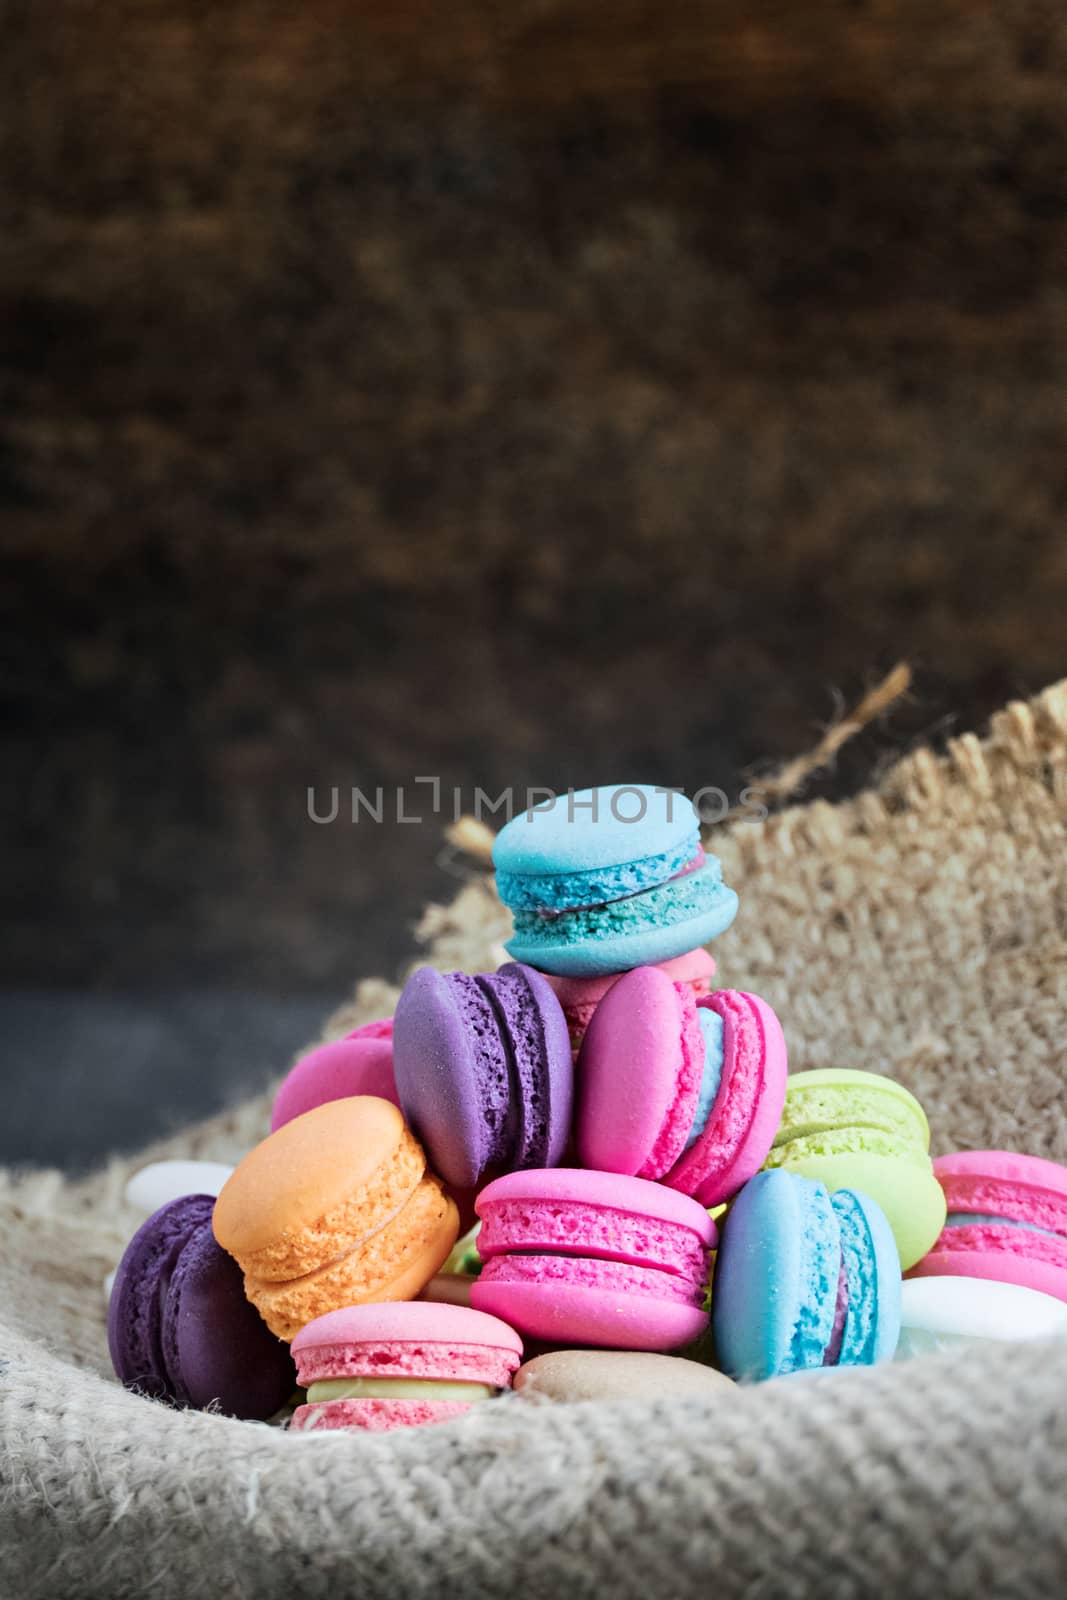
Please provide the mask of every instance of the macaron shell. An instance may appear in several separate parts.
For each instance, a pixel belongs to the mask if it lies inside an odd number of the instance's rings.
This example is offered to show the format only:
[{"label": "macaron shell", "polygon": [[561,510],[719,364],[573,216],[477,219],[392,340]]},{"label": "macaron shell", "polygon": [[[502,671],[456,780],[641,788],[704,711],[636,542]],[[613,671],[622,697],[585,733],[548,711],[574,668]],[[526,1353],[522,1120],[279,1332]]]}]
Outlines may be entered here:
[{"label": "macaron shell", "polygon": [[895,1140],[929,1150],[929,1125],[921,1103],[901,1083],[881,1075],[855,1069],[828,1068],[797,1072],[790,1078],[776,1145],[795,1138],[809,1137],[817,1133],[864,1127],[880,1131]]},{"label": "macaron shell", "polygon": [[618,1350],[565,1349],[539,1355],[519,1368],[513,1380],[514,1391],[527,1399],[542,1399],[565,1403],[594,1400],[611,1401],[636,1399],[705,1398],[727,1399],[737,1393],[737,1386],[723,1374],[694,1361],[642,1351]]},{"label": "macaron shell", "polygon": [[346,1038],[322,1045],[299,1060],[279,1087],[272,1109],[271,1129],[275,1131],[298,1116],[332,1101],[366,1095],[378,1097],[400,1106],[393,1070],[392,1039],[361,1035]]},{"label": "macaron shell", "polygon": [[759,1173],[741,1191],[726,1218],[712,1287],[712,1317],[716,1348],[723,1371],[734,1378],[756,1381],[820,1364],[832,1333],[841,1259],[839,1225],[823,1186],[781,1171]]},{"label": "macaron shell", "polygon": [[599,1004],[584,1040],[577,1067],[579,1085],[576,1124],[578,1154],[582,1167],[652,1179],[663,1176],[683,1149],[699,1094],[704,1049],[692,996],[657,969],[641,967],[621,976]]},{"label": "macaron shell", "polygon": [[1002,1216],[1067,1234],[1067,1168],[1041,1158],[1000,1151],[966,1151],[936,1158],[932,1168],[945,1193],[948,1213],[969,1211]]},{"label": "macaron shell", "polygon": [[492,862],[499,873],[538,876],[566,876],[637,862],[681,849],[699,830],[699,816],[686,796],[648,784],[612,785],[564,793],[511,819],[495,838]]},{"label": "macaron shell", "polygon": [[[496,1342],[466,1342],[480,1336],[480,1330],[465,1330],[460,1338],[415,1341],[409,1338],[390,1340],[305,1345],[295,1352],[300,1383],[306,1387],[326,1381],[360,1378],[466,1382],[497,1388],[507,1387],[522,1358],[522,1343],[517,1333],[495,1318],[484,1318],[484,1314],[468,1310],[466,1314],[495,1324],[502,1332],[483,1336]],[[406,1302],[414,1308],[455,1311],[462,1309],[455,1306],[431,1306],[427,1301]],[[355,1308],[362,1310],[379,1309],[372,1305]],[[307,1330],[296,1336],[300,1340]]]},{"label": "macaron shell", "polygon": [[306,1324],[335,1309],[360,1303],[410,1300],[420,1293],[445,1261],[458,1236],[459,1219],[456,1206],[435,1177],[427,1173],[404,1206],[379,1229],[345,1252],[346,1239],[338,1238],[333,1241],[333,1254],[329,1253],[329,1236],[325,1236],[327,1259],[325,1266],[290,1280],[266,1281],[245,1275],[246,1293],[277,1337],[290,1341]]},{"label": "macaron shell", "polygon": [[[498,1319],[457,1307],[413,1302],[344,1306],[306,1326],[293,1342],[293,1354],[304,1361],[309,1351],[330,1350],[331,1361],[344,1359],[344,1352],[378,1346],[385,1350],[389,1359],[376,1365],[380,1376],[386,1366],[419,1378],[439,1373],[442,1358],[450,1368],[464,1363],[475,1348],[506,1351],[519,1361],[523,1346],[513,1328]],[[480,1382],[484,1370],[480,1367],[465,1375]],[[431,1360],[439,1365],[426,1365]]]},{"label": "macaron shell", "polygon": [[394,1069],[401,1106],[412,1130],[425,1144],[433,1169],[448,1183],[460,1187],[475,1187],[502,1139],[511,1106],[511,1081],[507,1055],[491,1000],[472,977],[462,974],[442,974],[431,968],[420,968],[409,978],[399,998],[394,1024]]},{"label": "macaron shell", "polygon": [[[387,1210],[396,1207],[386,1181],[401,1157],[412,1170],[409,1192],[425,1162],[421,1150],[411,1139],[397,1107],[376,1097],[358,1097],[325,1104],[289,1122],[266,1139],[241,1162],[219,1196],[214,1210],[214,1231],[219,1243],[249,1269],[260,1271],[269,1264],[279,1275],[310,1270],[328,1258],[313,1238],[306,1240],[310,1259],[304,1255],[304,1235],[321,1230],[324,1220],[356,1203],[366,1191],[380,1192]],[[382,1220],[371,1215],[363,1232]]]},{"label": "macaron shell", "polygon": [[273,1337],[245,1295],[239,1267],[215,1241],[208,1221],[193,1232],[174,1267],[162,1312],[162,1349],[178,1402],[200,1410],[213,1405],[224,1414],[241,1419],[265,1420],[278,1411],[296,1388],[296,1371],[287,1347]]},{"label": "macaron shell", "polygon": [[779,1019],[769,1005],[757,996],[738,991],[721,990],[698,1004],[719,1013],[723,1020],[723,1067],[720,1090],[703,1133],[667,1174],[664,1183],[694,1197],[707,1207],[715,1207],[734,1196],[759,1170],[767,1156],[779,1124],[787,1083],[787,1051]]},{"label": "macaron shell", "polygon": [[393,1017],[380,1018],[359,1025],[343,1036],[348,1039],[391,1039],[393,1032]]},{"label": "macaron shell", "polygon": [[981,1345],[989,1341],[1027,1341],[1037,1339],[1067,1339],[1067,1306],[1059,1299],[1024,1286],[993,1280],[942,1275],[910,1278],[902,1286],[901,1333],[896,1352],[896,1359]]},{"label": "macaron shell", "polygon": [[484,1221],[479,1240],[484,1262],[504,1253],[575,1255],[657,1268],[702,1282],[706,1276],[708,1243],[693,1227],[602,1205],[494,1200],[482,1201]]},{"label": "macaron shell", "polygon": [[298,1407],[289,1426],[292,1434],[307,1434],[352,1429],[374,1432],[388,1432],[401,1428],[442,1423],[466,1414],[471,1408],[471,1402],[434,1400],[392,1400],[375,1398],[342,1400]]},{"label": "macaron shell", "polygon": [[[1017,1285],[1046,1294],[1067,1302],[1067,1260],[1059,1262],[1027,1254],[1023,1245],[1010,1248],[1014,1241],[1002,1237],[1010,1232],[1016,1236],[1021,1230],[993,1230],[948,1229],[937,1246],[912,1268],[911,1275],[916,1278],[936,1276],[967,1277]],[[944,1241],[953,1235],[972,1232],[985,1234],[987,1247],[978,1242],[971,1248],[954,1248]]]},{"label": "macaron shell", "polygon": [[133,1236],[120,1261],[108,1306],[108,1344],[113,1367],[121,1382],[154,1398],[177,1399],[162,1348],[162,1311],[171,1274],[193,1230],[210,1222],[214,1201],[212,1196],[196,1195],[173,1199],[147,1219]]},{"label": "macaron shell", "polygon": [[[514,1280],[496,1274],[504,1269],[497,1263],[483,1272],[472,1288],[472,1306],[507,1320],[524,1335],[552,1344],[576,1344],[649,1351],[675,1350],[701,1336],[708,1324],[706,1312],[681,1298],[658,1298],[651,1293],[635,1293],[631,1284],[603,1285],[595,1267],[606,1265],[573,1258],[564,1264],[571,1276],[542,1281]],[[500,1263],[515,1259],[521,1261],[528,1258],[499,1258]],[[674,1286],[665,1282],[664,1289],[673,1290]]]},{"label": "macaron shell", "polygon": [[706,1250],[715,1248],[716,1226],[705,1209],[692,1199],[666,1187],[633,1177],[577,1168],[559,1168],[506,1174],[485,1187],[478,1196],[477,1210],[484,1222],[477,1241],[480,1255],[492,1253],[490,1215],[499,1208],[513,1204],[532,1213],[543,1206],[556,1218],[559,1227],[571,1232],[573,1249],[584,1249],[587,1229],[568,1229],[568,1215],[576,1206],[626,1215],[648,1230],[646,1252],[656,1248],[657,1224],[666,1223],[693,1233]]},{"label": "macaron shell", "polygon": [[885,1215],[894,1234],[902,1269],[906,1271],[927,1254],[941,1233],[946,1213],[945,1196],[931,1168],[897,1157],[855,1153],[841,1153],[789,1162],[788,1167],[774,1168],[824,1183],[831,1194],[842,1188],[858,1190],[873,1199]]}]

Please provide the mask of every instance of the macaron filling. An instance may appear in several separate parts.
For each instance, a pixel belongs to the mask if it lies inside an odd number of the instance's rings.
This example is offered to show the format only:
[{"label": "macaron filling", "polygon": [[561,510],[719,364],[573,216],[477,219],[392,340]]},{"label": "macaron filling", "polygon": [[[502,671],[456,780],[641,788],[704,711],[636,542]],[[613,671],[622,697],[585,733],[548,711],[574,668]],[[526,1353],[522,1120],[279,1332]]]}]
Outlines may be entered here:
[{"label": "macaron filling", "polygon": [[683,1147],[688,1150],[705,1131],[719,1093],[724,1061],[723,1017],[710,1008],[701,1006],[697,1008],[697,1020],[704,1042],[704,1060],[700,1088],[691,1126]]},{"label": "macaron filling", "polygon": [[1037,1224],[1021,1218],[982,1213],[956,1212],[946,1215],[945,1228],[978,1227],[1009,1227],[1019,1229],[1061,1241],[1067,1241],[1067,1235],[1058,1229],[1043,1227]]},{"label": "macaron filling", "polygon": [[532,911],[547,915],[563,914],[574,908],[600,905],[638,893],[662,883],[702,861],[698,826],[691,833],[664,852],[649,855],[637,860],[598,868],[585,872],[550,874],[524,874],[498,870],[496,876],[498,895],[512,911]]},{"label": "macaron filling", "polygon": [[457,1380],[410,1378],[376,1378],[356,1376],[347,1378],[329,1379],[313,1383],[306,1392],[308,1405],[345,1400],[380,1399],[415,1400],[435,1400],[471,1402],[490,1398],[501,1391],[486,1384]]},{"label": "macaron filling", "polygon": [[844,1256],[842,1259],[838,1280],[832,1333],[822,1360],[822,1366],[834,1366],[838,1364],[841,1353],[849,1307],[849,1276]]}]

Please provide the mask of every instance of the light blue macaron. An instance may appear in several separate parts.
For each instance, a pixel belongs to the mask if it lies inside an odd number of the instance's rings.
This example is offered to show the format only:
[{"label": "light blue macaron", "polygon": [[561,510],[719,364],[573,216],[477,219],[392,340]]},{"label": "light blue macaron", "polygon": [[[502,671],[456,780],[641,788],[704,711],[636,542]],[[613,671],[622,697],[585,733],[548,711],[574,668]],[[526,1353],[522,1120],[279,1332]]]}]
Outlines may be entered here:
[{"label": "light blue macaron", "polygon": [[514,818],[498,835],[494,848],[498,892],[513,913],[515,934],[506,947],[513,957],[549,973],[564,976],[594,976],[665,961],[708,942],[732,923],[738,905],[736,893],[722,883],[719,861],[710,855],[695,870],[683,871],[700,856],[699,818],[691,802],[676,792],[635,783],[565,793]]},{"label": "light blue macaron", "polygon": [[734,1202],[722,1226],[713,1287],[712,1314],[716,1348],[723,1370],[737,1379],[754,1381],[828,1365],[871,1365],[892,1358],[900,1331],[901,1269],[892,1230],[876,1203],[857,1191],[842,1189],[831,1196],[823,1184],[778,1168],[753,1177]]}]

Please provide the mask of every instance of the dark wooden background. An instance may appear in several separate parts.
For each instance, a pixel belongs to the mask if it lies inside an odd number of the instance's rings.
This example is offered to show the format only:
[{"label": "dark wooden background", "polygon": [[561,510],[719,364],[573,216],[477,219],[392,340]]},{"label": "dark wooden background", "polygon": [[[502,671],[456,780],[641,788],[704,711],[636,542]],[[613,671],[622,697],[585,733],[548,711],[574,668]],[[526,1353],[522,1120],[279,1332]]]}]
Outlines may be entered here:
[{"label": "dark wooden background", "polygon": [[[1067,12],[1050,0],[698,0],[579,5],[572,0],[469,4],[151,0],[6,0],[0,56],[0,693],[4,718],[2,929],[8,1082],[30,1086],[1,1153],[78,1159],[218,1100],[281,1062],[318,1010],[362,972],[397,970],[425,895],[449,893],[437,827],[316,827],[306,819],[307,785],[388,785],[428,773],[465,789],[642,777],[735,789],[746,769],[805,749],[826,719],[901,656],[918,667],[913,699],[845,755],[821,792],[845,792],[911,739],[979,722],[1007,695],[1035,690],[1067,668]],[[32,1102],[44,1071],[80,1113],[52,1127]]]}]

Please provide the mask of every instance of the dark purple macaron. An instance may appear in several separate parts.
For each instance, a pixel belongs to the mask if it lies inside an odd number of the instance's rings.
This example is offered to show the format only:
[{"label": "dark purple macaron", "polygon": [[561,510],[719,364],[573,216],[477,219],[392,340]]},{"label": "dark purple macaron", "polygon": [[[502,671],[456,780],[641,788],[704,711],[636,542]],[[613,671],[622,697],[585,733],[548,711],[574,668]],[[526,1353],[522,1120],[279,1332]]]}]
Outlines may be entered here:
[{"label": "dark purple macaron", "polygon": [[129,1244],[118,1270],[109,1305],[108,1332],[111,1359],[118,1378],[128,1387],[178,1406],[202,1410],[212,1405],[236,1418],[265,1420],[279,1410],[296,1388],[295,1368],[287,1346],[276,1338],[245,1297],[240,1267],[215,1241],[211,1228],[214,1198],[200,1195],[180,1198],[165,1205],[144,1223]]},{"label": "dark purple macaron", "polygon": [[413,1132],[424,1143],[432,1169],[449,1184],[473,1188],[488,1168],[527,1169],[558,1165],[570,1130],[573,1089],[573,1065],[566,1020],[556,995],[540,973],[525,965],[510,962],[491,975],[442,974],[430,967],[416,970],[401,993],[394,1021],[394,1069],[401,1108]]}]

